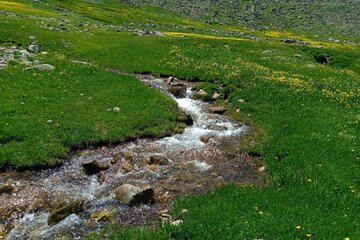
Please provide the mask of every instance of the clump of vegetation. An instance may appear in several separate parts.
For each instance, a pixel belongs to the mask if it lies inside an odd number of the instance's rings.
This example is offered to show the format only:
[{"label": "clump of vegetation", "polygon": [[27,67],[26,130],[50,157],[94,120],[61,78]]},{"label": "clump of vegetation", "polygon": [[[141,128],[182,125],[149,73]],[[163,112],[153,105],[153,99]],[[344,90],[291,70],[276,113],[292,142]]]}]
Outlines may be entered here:
[{"label": "clump of vegetation", "polygon": [[332,58],[329,54],[325,53],[317,53],[314,55],[314,59],[315,59],[317,63],[325,64],[330,62],[332,59]]}]

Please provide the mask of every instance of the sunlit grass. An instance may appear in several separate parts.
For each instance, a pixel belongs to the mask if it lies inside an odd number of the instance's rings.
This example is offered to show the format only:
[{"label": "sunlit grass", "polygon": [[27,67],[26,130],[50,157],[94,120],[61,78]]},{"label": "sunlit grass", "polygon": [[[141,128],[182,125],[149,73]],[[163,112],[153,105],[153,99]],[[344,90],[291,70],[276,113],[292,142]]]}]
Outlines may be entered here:
[{"label": "sunlit grass", "polygon": [[[262,157],[263,164],[267,166],[267,187],[240,187],[230,186],[199,196],[186,196],[178,199],[175,205],[174,218],[184,208],[189,210],[182,226],[176,227],[166,225],[158,228],[110,228],[104,234],[114,239],[169,239],[296,239],[359,239],[360,227],[359,214],[360,114],[360,67],[359,48],[352,45],[329,43],[315,40],[310,36],[283,31],[247,32],[259,37],[270,36],[271,41],[263,40],[255,41],[240,37],[216,36],[201,32],[182,33],[178,30],[162,27],[167,37],[137,36],[128,31],[118,32],[101,29],[89,29],[90,33],[53,31],[42,28],[37,20],[31,19],[1,16],[1,25],[5,30],[0,32],[0,42],[27,47],[30,41],[29,36],[34,35],[42,48],[52,55],[44,60],[58,67],[53,73],[24,71],[17,64],[1,72],[0,98],[2,103],[1,127],[1,139],[0,154],[1,164],[31,165],[55,160],[57,156],[66,155],[72,146],[108,140],[114,141],[140,136],[144,133],[158,136],[176,125],[176,108],[173,101],[147,88],[132,78],[105,71],[104,68],[113,68],[126,72],[143,72],[175,76],[189,80],[203,82],[201,86],[208,91],[217,91],[227,98],[218,98],[218,103],[226,105],[233,116],[241,121],[245,115],[247,122],[261,127],[263,135],[245,141],[247,146],[241,150],[255,152]],[[86,21],[99,20],[103,23],[117,23],[121,20],[144,22],[150,21],[193,25],[201,28],[202,24],[179,18],[170,19],[173,15],[157,16],[158,9],[124,8],[111,2],[106,6],[74,1],[50,1],[54,4],[61,4],[79,15],[75,18]],[[306,46],[289,45],[280,43],[282,38],[300,38],[311,43]],[[318,64],[313,55],[319,52],[330,54],[334,60],[327,64]],[[125,111],[119,116],[106,110],[116,105]],[[90,62],[93,66],[81,66],[71,63],[72,59]],[[230,26],[215,26],[227,30]]]}]

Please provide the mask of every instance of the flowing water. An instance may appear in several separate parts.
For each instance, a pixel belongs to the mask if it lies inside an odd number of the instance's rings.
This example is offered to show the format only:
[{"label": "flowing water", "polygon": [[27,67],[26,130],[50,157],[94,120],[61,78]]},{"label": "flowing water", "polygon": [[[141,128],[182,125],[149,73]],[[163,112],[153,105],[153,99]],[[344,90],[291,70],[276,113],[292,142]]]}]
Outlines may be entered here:
[{"label": "flowing water", "polygon": [[[191,115],[194,122],[193,126],[188,126],[183,133],[160,139],[143,139],[114,146],[108,146],[80,151],[72,156],[59,168],[33,172],[14,172],[0,173],[0,186],[9,182],[13,185],[14,189],[10,194],[0,194],[0,238],[13,239],[53,239],[57,236],[67,236],[73,239],[80,238],[92,231],[99,229],[111,221],[123,224],[142,224],[163,219],[170,220],[171,204],[174,197],[187,193],[204,193],[211,187],[215,187],[229,182],[254,183],[258,181],[254,163],[236,151],[231,151],[238,148],[241,135],[247,131],[247,127],[224,115],[210,114],[208,110],[211,105],[192,98],[191,84],[188,88],[185,98],[174,98],[181,109]],[[155,190],[155,203],[130,207],[121,204],[115,197],[115,189],[123,183],[129,183],[135,185],[151,185]],[[85,210],[77,214],[72,214],[55,225],[48,225],[47,222],[53,203],[61,200],[67,203],[75,202],[80,200],[88,203]],[[95,160],[100,163],[108,165],[107,169],[95,175],[86,175],[83,168],[82,163],[88,160]],[[164,79],[147,76],[141,76],[141,80],[147,84],[171,96],[168,92],[169,85],[165,83]],[[155,164],[148,160],[154,157],[161,160]],[[209,136],[207,141],[200,141],[205,136]]]}]

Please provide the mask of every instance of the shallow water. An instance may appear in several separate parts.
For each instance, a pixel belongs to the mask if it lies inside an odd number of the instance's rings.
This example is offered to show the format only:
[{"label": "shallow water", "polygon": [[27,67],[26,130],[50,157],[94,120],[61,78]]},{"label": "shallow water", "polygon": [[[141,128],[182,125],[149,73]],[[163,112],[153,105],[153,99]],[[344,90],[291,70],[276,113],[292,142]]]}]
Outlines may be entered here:
[{"label": "shallow water", "polygon": [[[13,172],[0,174],[0,184],[10,181],[14,188],[12,194],[0,194],[0,239],[2,230],[7,233],[7,239],[51,239],[57,236],[69,236],[74,239],[80,238],[89,232],[102,227],[109,221],[113,221],[124,224],[140,224],[161,219],[163,214],[170,212],[172,199],[181,194],[206,192],[209,187],[230,182],[242,182],[255,183],[257,178],[253,173],[255,167],[252,162],[237,154],[227,154],[222,147],[226,142],[230,141],[238,147],[241,135],[247,131],[247,127],[236,122],[227,116],[208,113],[208,109],[212,105],[193,99],[190,84],[185,98],[175,99],[181,109],[191,115],[194,121],[193,125],[186,128],[184,133],[156,140],[144,139],[119,145],[85,150],[79,152],[68,159],[63,166],[57,169],[22,173]],[[140,185],[149,184],[155,189],[156,203],[152,205],[142,205],[131,207],[126,206],[116,201],[114,192],[117,187],[125,183]],[[73,214],[57,224],[52,226],[47,226],[47,219],[53,203],[60,198],[74,200],[83,199],[89,202],[89,206],[83,213]],[[85,174],[82,165],[83,161],[95,159],[100,163],[110,164],[110,168],[95,175],[89,176]],[[141,76],[142,81],[168,94],[168,87],[163,79],[146,76]],[[98,211],[106,211],[112,213],[107,221],[94,217]],[[160,164],[151,164],[148,159],[153,156],[161,156],[165,161]],[[204,136],[210,136],[210,141],[206,144],[199,139]]]}]

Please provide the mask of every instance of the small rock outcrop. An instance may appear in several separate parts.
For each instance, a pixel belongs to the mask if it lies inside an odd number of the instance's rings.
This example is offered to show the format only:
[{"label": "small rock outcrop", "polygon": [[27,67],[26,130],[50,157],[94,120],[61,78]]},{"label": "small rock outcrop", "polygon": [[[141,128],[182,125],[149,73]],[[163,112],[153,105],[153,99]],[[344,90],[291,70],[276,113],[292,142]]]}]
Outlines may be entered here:
[{"label": "small rock outcrop", "polygon": [[115,192],[116,196],[117,199],[122,203],[126,205],[133,206],[131,205],[139,204],[143,203],[144,204],[150,203],[154,198],[154,189],[150,187],[140,187],[134,186],[130,184],[124,184],[117,188]]},{"label": "small rock outcrop", "polygon": [[300,39],[290,38],[291,39],[287,39],[281,40],[282,43],[289,44],[293,44],[304,45],[309,44]]},{"label": "small rock outcrop", "polygon": [[136,35],[141,36],[147,35],[158,36],[165,36],[164,33],[157,31],[153,31],[145,29],[140,29],[142,30],[139,30],[133,33]]},{"label": "small rock outcrop", "polygon": [[170,85],[171,84],[178,81],[178,79],[174,77],[170,77],[165,80],[166,84]]},{"label": "small rock outcrop", "polygon": [[40,65],[36,65],[28,69],[34,70],[45,71],[50,71],[55,70],[55,67],[49,64],[38,64]]},{"label": "small rock outcrop", "polygon": [[28,51],[31,53],[38,53],[40,50],[40,48],[38,44],[34,42],[30,44],[28,48]]}]

